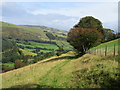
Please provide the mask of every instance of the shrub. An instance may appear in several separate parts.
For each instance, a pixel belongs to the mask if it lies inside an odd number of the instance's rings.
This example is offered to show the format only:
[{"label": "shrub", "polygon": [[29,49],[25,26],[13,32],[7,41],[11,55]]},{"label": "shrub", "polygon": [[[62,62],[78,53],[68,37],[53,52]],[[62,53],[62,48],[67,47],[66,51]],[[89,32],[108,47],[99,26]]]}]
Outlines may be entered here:
[{"label": "shrub", "polygon": [[20,60],[16,60],[15,63],[15,69],[22,67],[26,65],[26,63],[25,63]]},{"label": "shrub", "polygon": [[56,37],[51,33],[47,32],[46,35],[50,40],[54,40]]},{"label": "shrub", "polygon": [[14,67],[10,67],[5,65],[2,65],[2,72],[6,72],[14,69]]}]

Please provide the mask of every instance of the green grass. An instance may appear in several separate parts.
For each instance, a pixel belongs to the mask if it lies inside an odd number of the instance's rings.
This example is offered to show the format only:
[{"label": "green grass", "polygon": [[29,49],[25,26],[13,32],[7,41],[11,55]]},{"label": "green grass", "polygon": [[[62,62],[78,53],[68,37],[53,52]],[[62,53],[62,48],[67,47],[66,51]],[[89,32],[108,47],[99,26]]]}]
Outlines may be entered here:
[{"label": "green grass", "polygon": [[[61,30],[54,29],[52,28],[53,31],[47,30],[51,28],[47,27],[43,29],[42,27],[29,27],[22,25],[18,25],[2,22],[0,22],[0,23],[2,27],[1,27],[3,31],[1,32],[3,32],[3,36],[6,37],[11,37],[15,39],[15,38],[19,39],[17,38],[22,39],[26,40],[24,39],[31,40],[40,40],[49,41],[49,39],[46,35],[46,32],[43,31],[47,31],[53,34],[54,35],[60,36],[61,37],[65,37],[66,39],[66,36],[64,36],[58,33],[58,32],[65,33],[67,33],[65,31]],[[12,29],[12,34],[11,32]]]},{"label": "green grass", "polygon": [[[32,51],[37,50],[35,49],[29,49],[25,48],[24,50],[29,52]],[[43,53],[50,52],[51,52],[51,50],[40,50],[40,52],[45,52]]]},{"label": "green grass", "polygon": [[[25,47],[33,47],[34,48],[38,47],[48,49],[53,49],[54,51],[59,49],[57,45],[46,43],[38,43],[33,41],[29,41],[27,42],[32,44],[30,45],[26,45],[22,43],[26,43],[24,41],[20,41],[18,42],[22,44],[17,44]],[[72,50],[73,49],[71,45],[69,43],[65,41],[58,41],[60,40],[56,41],[58,40],[53,40],[53,42],[56,42],[59,46],[63,46],[63,49],[66,50]],[[23,52],[24,51],[23,53],[26,55],[26,54],[31,54],[31,50],[32,51],[36,50],[37,49],[32,49],[24,48]],[[40,52],[44,52],[45,53],[53,51],[51,50],[40,50]],[[29,52],[30,52],[30,53],[29,53]]]},{"label": "green grass", "polygon": [[20,51],[22,51],[24,55],[30,55],[34,56],[38,54],[30,52],[27,50],[25,50],[20,48],[19,47]]},{"label": "green grass", "polygon": [[117,39],[109,42],[103,43],[101,44],[96,47],[93,47],[97,49],[100,48],[104,48],[105,46],[112,47],[115,45],[118,46],[118,40],[120,40],[120,39]]},{"label": "green grass", "polygon": [[39,47],[49,49],[54,49],[55,50],[59,48],[55,45],[53,44],[40,43],[37,43],[32,41],[28,41],[32,44],[30,45],[34,47]]},{"label": "green grass", "polygon": [[73,50],[73,48],[68,42],[60,40],[56,41],[58,40],[51,40],[57,43],[57,45],[62,46],[64,50]]},{"label": "green grass", "polygon": [[31,51],[37,50],[35,49],[31,49],[25,48],[23,49],[30,52]]},{"label": "green grass", "polygon": [[[2,28],[3,38],[13,38],[12,41],[18,41],[16,40],[14,39],[18,39],[22,40],[18,42],[22,43],[26,41],[22,41],[24,40],[36,40],[49,41],[49,39],[46,35],[46,32],[43,31],[46,31],[53,34],[54,36],[58,35],[56,36],[61,37],[67,38],[65,37],[67,36],[61,35],[66,33],[66,31],[55,29],[52,28],[52,29],[48,27],[44,27],[44,29],[41,27],[29,27],[22,25],[18,25],[2,22],[0,22],[1,25],[2,23]],[[21,45],[23,46],[27,47],[26,46],[35,48],[36,47],[44,48],[48,49],[52,49],[56,50],[60,48],[57,47],[57,45],[42,43],[38,43],[31,41],[27,41],[31,43],[31,45],[27,45],[23,44]],[[64,50],[72,50],[72,46],[66,41],[58,40],[51,40],[55,42],[60,46],[63,46]],[[27,53],[34,50],[32,49],[27,49],[25,48],[26,51],[24,51],[25,55],[26,53],[29,54]],[[50,50],[42,50],[40,51],[46,52],[50,52]],[[47,29],[51,29],[51,31],[49,30]]]},{"label": "green grass", "polygon": [[3,88],[9,88],[13,87],[18,88],[96,88],[113,87],[111,88],[118,87],[117,84],[118,82],[119,84],[118,76],[117,76],[119,72],[118,63],[115,59],[114,57],[110,56],[105,57],[103,56],[98,56],[90,54],[86,54],[81,57],[77,58],[74,58],[74,52],[68,52],[70,53],[63,54],[60,56],[54,56],[50,58],[44,60],[34,64],[26,66],[22,68],[17,69],[12,71],[7,72],[2,74],[3,79],[2,80]]},{"label": "green grass", "polygon": [[[86,54],[78,58],[75,58],[75,53],[73,52],[69,52],[65,54],[63,54],[60,56],[54,56],[41,61],[37,63],[33,64],[14,70],[1,74],[0,75],[1,77],[2,75],[2,82],[3,88],[106,88],[110,87],[108,88],[120,87],[116,85],[118,84],[119,86],[120,82],[119,77],[119,72],[118,61],[111,55],[105,56],[107,57],[96,55],[90,54]],[[112,41],[107,43],[105,43],[93,48],[93,50],[96,48],[98,49],[103,48],[103,51],[106,45],[108,45],[108,47],[113,48],[115,43],[116,44],[117,44],[117,40]],[[49,48],[54,48],[54,46],[46,44],[37,43],[31,42],[33,47],[39,46]],[[35,55],[35,53],[32,53],[25,50],[21,49],[24,53],[25,54]],[[67,47],[68,43],[66,43],[62,46]],[[56,42],[58,43],[62,45],[61,42]]]},{"label": "green grass", "polygon": [[[15,39],[15,37],[18,37],[19,38],[19,35],[22,36],[24,39],[28,39],[29,38],[22,35],[25,35],[24,30],[26,33],[28,33],[34,36],[31,36],[31,39],[38,39],[39,37],[36,37],[35,35],[40,36],[40,39],[39,40],[49,40],[48,37],[45,34],[41,28],[36,28],[36,27],[27,27],[27,26],[22,26],[22,25],[15,25],[16,24],[4,23],[4,22],[2,22],[2,29],[3,29],[3,32],[5,32],[5,33],[3,33],[6,36],[6,35],[9,35],[11,32],[8,32],[12,30],[12,32]],[[18,32],[19,31],[19,33],[18,36],[14,35],[17,34]],[[21,32],[22,34],[20,34]],[[8,31],[8,30],[10,30]],[[0,22],[1,23],[1,22]],[[20,31],[19,30],[20,30]],[[29,39],[30,39],[30,38]]]},{"label": "green grass", "polygon": [[115,49],[115,54],[118,55],[118,42],[120,39],[118,39],[104,43],[101,44],[97,46],[90,49],[93,53],[95,53],[99,55],[105,55],[106,47],[107,49],[107,55],[113,55],[114,53],[114,47]]},{"label": "green grass", "polygon": [[[57,50],[58,48],[56,45],[52,44],[41,43],[37,43],[32,41],[27,41],[32,44],[30,45],[22,45],[24,46],[37,47],[45,48],[48,49],[52,49]],[[56,40],[52,40],[52,41],[57,43],[57,45],[62,46],[64,46],[62,47],[66,50],[72,50],[72,47],[68,42],[59,40],[58,41]]]},{"label": "green grass", "polygon": [[[18,45],[26,47],[31,47],[35,48],[38,47],[42,48],[49,49],[57,50],[58,48],[56,45],[52,44],[42,43],[38,43],[33,41],[29,41],[27,42],[32,44],[30,45],[28,45],[22,44],[23,42],[24,41],[18,43],[22,43],[20,44],[18,44]],[[24,50],[23,50],[25,54],[29,52],[32,53],[29,51],[33,51],[37,49],[32,49],[24,48]],[[51,52],[51,50],[40,50],[40,52],[45,52],[43,53],[50,52]]]},{"label": "green grass", "polygon": [[[28,42],[32,44],[30,45],[21,44],[21,46],[27,47],[31,47],[35,48],[38,47],[48,49],[52,49],[57,50],[58,48],[56,45],[52,44],[40,43],[38,43],[30,41]],[[32,49],[24,48],[24,50],[29,51],[27,52],[32,51],[37,49]],[[50,52],[52,50],[39,50],[42,52]]]},{"label": "green grass", "polygon": [[4,63],[2,64],[10,67],[14,67],[14,63]]},{"label": "green grass", "polygon": [[45,52],[43,53],[51,52],[51,50],[40,50],[40,52]]}]

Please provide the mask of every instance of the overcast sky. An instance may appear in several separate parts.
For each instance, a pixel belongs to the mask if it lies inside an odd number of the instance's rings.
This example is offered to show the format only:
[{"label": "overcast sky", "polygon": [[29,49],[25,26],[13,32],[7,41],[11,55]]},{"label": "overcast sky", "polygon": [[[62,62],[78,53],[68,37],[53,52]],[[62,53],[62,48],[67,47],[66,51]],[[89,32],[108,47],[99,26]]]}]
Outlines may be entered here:
[{"label": "overcast sky", "polygon": [[7,3],[3,3],[2,6],[2,8],[0,4],[0,9],[1,7],[2,9],[2,21],[3,21],[15,24],[22,25],[42,25],[51,27],[64,30],[68,30],[74,26],[74,25],[78,23],[79,20],[83,17],[88,16],[92,16],[100,20],[103,24],[104,28],[108,28],[112,29],[117,30],[118,18],[118,3],[116,2],[112,3],[114,2],[43,2],[45,3],[41,2],[5,2]]}]

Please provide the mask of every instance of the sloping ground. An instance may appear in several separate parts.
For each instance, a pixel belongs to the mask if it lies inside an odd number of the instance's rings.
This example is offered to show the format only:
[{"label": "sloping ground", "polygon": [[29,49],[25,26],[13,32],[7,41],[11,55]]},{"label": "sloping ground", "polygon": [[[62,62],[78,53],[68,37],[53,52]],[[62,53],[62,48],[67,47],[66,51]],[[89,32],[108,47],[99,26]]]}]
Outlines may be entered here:
[{"label": "sloping ground", "polygon": [[[43,31],[39,30],[41,29],[38,30],[40,32],[35,32],[35,30],[37,30],[36,28],[31,28],[23,26],[16,25],[8,23],[2,22],[0,22],[1,25],[2,23],[2,33],[5,39],[6,38],[18,39],[31,40],[48,40],[48,38]],[[32,29],[33,31],[31,31]]]},{"label": "sloping ground", "polygon": [[63,54],[60,56],[54,56],[52,57],[39,62],[22,68],[11,71],[1,74],[2,76],[2,87],[5,88],[69,88],[73,87],[82,88],[92,88],[111,87],[119,87],[119,82],[120,80],[118,78],[120,74],[119,73],[118,63],[115,59],[114,57],[109,56],[105,57],[97,56],[90,54],[86,54],[81,57],[77,58],[74,57],[74,53],[72,52],[68,52],[70,53]]},{"label": "sloping ground", "polygon": [[93,53],[99,55],[105,55],[105,51],[107,55],[115,55],[113,54],[118,55],[118,51],[120,46],[120,38],[118,39],[117,39],[104,43],[101,44],[97,46],[90,49],[91,53]]},{"label": "sloping ground", "polygon": [[[17,25],[4,22],[0,22],[0,24],[3,24],[0,26],[2,29],[2,33],[3,39],[5,39],[9,41],[9,42],[14,41],[12,42],[17,42],[17,46],[18,46],[23,49],[27,51],[26,52],[33,52],[35,56],[36,49],[34,49],[39,47],[40,52],[45,52],[43,53],[49,52],[53,52],[51,51],[59,49],[58,46],[62,47],[66,50],[70,50],[72,49],[70,44],[66,41],[66,37],[67,37],[66,35],[67,31],[55,29],[53,28],[38,26],[39,27],[33,26],[32,27],[21,25]],[[3,44],[3,48],[7,48],[9,46],[5,44],[4,46]],[[9,48],[11,49],[10,46]],[[30,54],[32,53],[28,53]]]},{"label": "sloping ground", "polygon": [[38,27],[29,27],[22,25],[17,25],[4,22],[0,22],[0,24],[3,24],[0,26],[2,29],[2,33],[5,39],[6,38],[18,39],[23,40],[40,40],[49,41],[50,38],[45,34],[49,32],[49,34],[52,34],[55,38],[55,35],[59,36],[61,39],[62,37],[66,38],[66,32],[62,30],[53,29],[53,27],[51,32],[48,28],[47,30],[47,26],[46,28]]}]

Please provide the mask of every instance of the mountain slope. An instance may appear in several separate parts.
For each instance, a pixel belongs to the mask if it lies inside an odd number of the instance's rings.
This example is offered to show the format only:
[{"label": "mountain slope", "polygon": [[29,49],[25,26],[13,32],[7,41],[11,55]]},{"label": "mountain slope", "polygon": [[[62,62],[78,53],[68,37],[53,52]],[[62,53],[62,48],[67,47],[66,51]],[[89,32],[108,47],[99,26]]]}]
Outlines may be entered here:
[{"label": "mountain slope", "polygon": [[[56,33],[56,29],[52,29],[52,32],[51,30],[50,32],[48,28],[47,30],[47,26],[45,30],[45,28],[37,27],[30,27],[22,25],[16,25],[8,23],[2,22],[0,22],[1,25],[2,23],[2,27],[3,37],[17,39],[33,40],[45,40],[49,41],[49,39],[46,35],[46,31],[47,33],[48,31],[51,33],[54,31],[55,34],[57,35],[61,36],[60,35],[63,36],[61,34],[59,35],[58,31],[56,34],[55,31]],[[63,33],[66,31],[58,30],[62,33]]]},{"label": "mountain slope", "polygon": [[[118,80],[118,76],[115,75],[118,75],[118,62],[113,60],[113,57],[102,57],[89,54],[87,54],[81,57],[76,59],[71,56],[75,55],[71,52],[69,52],[69,53],[61,55],[60,57],[55,56],[48,59],[44,60],[32,65],[27,66],[22,68],[7,72],[2,74],[3,80],[3,88],[50,88],[61,88],[70,87],[74,88],[78,87],[82,88],[87,88],[114,87],[119,87],[117,86]],[[106,83],[104,85],[104,79]],[[92,77],[94,76],[98,78],[96,78]],[[112,80],[112,82],[108,81],[111,80]],[[89,78],[91,79],[88,79]],[[100,79],[101,78],[103,79]]]},{"label": "mountain slope", "polygon": [[[118,62],[113,59],[115,58],[110,56],[106,57],[103,57],[95,55],[90,54],[86,54],[83,56],[79,58],[75,58],[73,52],[68,52],[70,53],[63,54],[60,56],[59,57],[57,56],[52,57],[39,62],[28,66],[11,71],[1,74],[2,76],[2,80],[3,88],[78,88],[76,87],[85,88],[99,88],[110,87],[114,88],[115,87],[119,87],[118,84],[119,83],[120,83],[118,79],[119,70],[118,66]],[[111,81],[112,79],[112,83]]]},{"label": "mountain slope", "polygon": [[[59,56],[54,56],[50,58],[48,58],[38,62],[38,63],[33,64],[17,69],[0,74],[1,77],[2,75],[2,82],[3,88],[102,88],[113,87],[111,88],[117,87],[118,89],[120,83],[119,76],[119,69],[118,65],[119,55],[114,56],[110,55],[106,56],[102,56],[90,54],[86,54],[80,57],[79,58],[75,57],[75,53],[71,51],[71,52],[66,53]],[[29,47],[33,47],[38,44],[40,44],[37,46],[45,46],[45,44],[47,44],[46,47],[48,47],[48,43],[44,43],[44,45],[40,43],[37,42],[37,44],[33,41],[20,41],[19,44],[26,46],[27,43]],[[103,43],[105,44],[109,44],[110,46],[109,41],[108,43]],[[115,41],[111,41],[115,43],[117,42]],[[55,47],[51,45],[51,48]],[[57,41],[55,40],[50,40],[53,41]],[[98,48],[100,47],[98,46],[97,46]],[[113,47],[114,43],[112,46]]]},{"label": "mountain slope", "polygon": [[[22,51],[24,55],[31,55],[33,56],[38,54],[39,53],[44,53],[51,52],[55,51],[59,49],[59,47],[65,47],[65,50],[71,50],[70,47],[71,47],[67,41],[66,40],[66,31],[55,29],[43,26],[38,26],[22,25],[17,25],[4,22],[0,22],[1,25],[2,23],[2,31],[3,39],[5,39],[9,41],[10,42],[15,42],[18,47],[20,52]],[[5,48],[8,46],[4,45],[3,44],[3,48]]]},{"label": "mountain slope", "polygon": [[17,41],[21,41],[19,42],[27,40],[28,41],[34,41],[32,40],[36,41],[34,40],[38,41],[42,41],[46,42],[47,41],[51,42],[55,42],[57,45],[61,43],[60,47],[61,45],[66,46],[66,45],[69,46],[71,45],[67,44],[66,37],[67,31],[60,30],[47,27],[43,26],[39,26],[27,25],[17,25],[4,22],[0,22],[1,25],[2,23],[2,32],[3,38],[16,40]]}]

